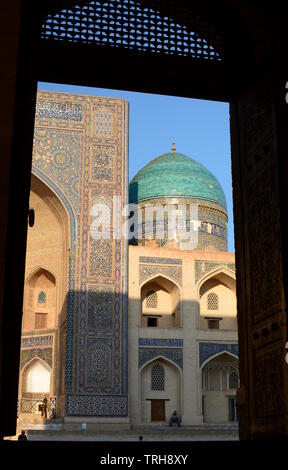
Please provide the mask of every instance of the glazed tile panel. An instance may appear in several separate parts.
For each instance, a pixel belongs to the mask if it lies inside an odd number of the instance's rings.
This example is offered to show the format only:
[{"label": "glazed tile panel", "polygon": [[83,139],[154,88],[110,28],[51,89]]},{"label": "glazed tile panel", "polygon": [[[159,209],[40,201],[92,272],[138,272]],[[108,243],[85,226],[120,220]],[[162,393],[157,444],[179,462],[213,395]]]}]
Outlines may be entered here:
[{"label": "glazed tile panel", "polygon": [[169,152],[154,159],[140,170],[131,181],[129,189],[129,197],[130,203],[138,203],[141,201],[162,197],[191,197],[214,202],[222,206],[226,211],[226,199],[221,185],[212,173],[200,163],[180,153]]},{"label": "glazed tile panel", "polygon": [[113,218],[113,208],[112,199],[114,195],[120,196],[122,205],[128,200],[128,104],[124,100],[38,91],[33,158],[33,173],[41,179],[55,192],[66,208],[70,218],[70,246],[69,289],[67,301],[67,334],[65,384],[67,396],[67,414],[73,416],[126,416],[128,412],[127,399],[127,245],[123,238],[116,240],[92,240],[90,232],[92,219],[91,210],[95,203],[107,201]]}]

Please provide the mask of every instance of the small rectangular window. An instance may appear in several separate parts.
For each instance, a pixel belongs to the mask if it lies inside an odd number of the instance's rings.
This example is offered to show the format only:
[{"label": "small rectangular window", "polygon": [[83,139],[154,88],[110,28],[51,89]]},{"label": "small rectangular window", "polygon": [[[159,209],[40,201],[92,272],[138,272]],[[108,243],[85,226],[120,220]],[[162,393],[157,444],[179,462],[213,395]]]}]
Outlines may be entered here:
[{"label": "small rectangular window", "polygon": [[150,327],[157,327],[158,325],[158,320],[157,318],[149,317],[147,319],[147,326]]},{"label": "small rectangular window", "polygon": [[208,322],[208,329],[219,329],[219,319],[209,319],[207,320]]}]

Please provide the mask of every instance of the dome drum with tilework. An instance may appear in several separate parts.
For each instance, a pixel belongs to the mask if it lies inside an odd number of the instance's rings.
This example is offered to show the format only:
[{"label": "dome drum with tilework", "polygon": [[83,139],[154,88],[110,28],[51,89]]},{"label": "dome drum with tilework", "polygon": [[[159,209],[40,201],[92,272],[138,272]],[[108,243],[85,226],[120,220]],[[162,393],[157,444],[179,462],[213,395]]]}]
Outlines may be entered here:
[{"label": "dome drum with tilework", "polygon": [[[228,222],[226,200],[222,187],[214,175],[204,166],[198,162],[180,153],[173,151],[159,156],[142,168],[131,181],[129,187],[129,204],[137,204],[143,212],[142,221],[145,226],[145,207],[171,204],[176,207],[185,204],[197,204],[199,225],[197,249],[227,251],[227,228]],[[150,236],[150,240],[141,239],[141,244],[148,245],[175,246],[175,241],[157,240],[156,236]]]}]

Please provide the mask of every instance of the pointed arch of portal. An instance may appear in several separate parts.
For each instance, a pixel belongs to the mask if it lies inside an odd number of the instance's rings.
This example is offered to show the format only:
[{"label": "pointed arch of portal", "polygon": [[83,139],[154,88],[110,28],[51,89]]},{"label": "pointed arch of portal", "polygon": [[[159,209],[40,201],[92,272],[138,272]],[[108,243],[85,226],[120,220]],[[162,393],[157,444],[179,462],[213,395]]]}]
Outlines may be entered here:
[{"label": "pointed arch of portal", "polygon": [[[65,197],[57,191],[49,181],[45,181],[37,175],[32,174],[29,207],[35,211],[34,226],[28,228],[25,277],[23,311],[22,337],[34,335],[38,337],[49,335],[50,341],[46,349],[52,349],[51,354],[52,359],[51,370],[51,393],[59,397],[64,395],[64,378],[66,367],[66,320],[73,302],[73,291],[70,287],[74,281],[70,274],[71,252],[74,248],[75,228],[75,217],[73,211]],[[28,337],[29,350],[34,347]],[[20,353],[25,355],[25,349]],[[22,392],[23,386],[18,392]]]}]

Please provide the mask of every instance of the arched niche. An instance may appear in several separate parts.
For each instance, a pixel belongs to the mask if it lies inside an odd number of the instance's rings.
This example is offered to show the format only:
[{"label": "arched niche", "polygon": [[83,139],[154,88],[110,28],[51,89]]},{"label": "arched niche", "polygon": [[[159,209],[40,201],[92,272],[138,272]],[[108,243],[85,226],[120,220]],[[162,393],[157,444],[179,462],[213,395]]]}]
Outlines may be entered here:
[{"label": "arched niche", "polygon": [[51,375],[49,370],[39,361],[36,361],[30,368],[27,374],[26,383],[26,393],[49,393],[50,389],[50,379]]},{"label": "arched niche", "polygon": [[[28,228],[26,256],[22,327],[22,335],[26,336],[31,334],[44,335],[53,335],[53,358],[57,356],[57,361],[53,361],[51,369],[51,392],[58,397],[63,396],[64,392],[65,361],[66,347],[66,328],[69,263],[70,253],[74,246],[74,219],[73,212],[60,190],[56,188],[40,175],[32,174],[30,191],[29,206],[35,213],[34,225]],[[23,387],[19,388],[20,395]]]},{"label": "arched niche", "polygon": [[[30,208],[35,210],[35,221],[34,226],[28,228],[26,256],[24,296],[22,332],[29,331],[35,329],[35,322],[31,319],[35,313],[35,309],[39,309],[39,313],[44,312],[48,306],[48,313],[54,311],[53,316],[55,320],[48,322],[50,328],[54,328],[66,321],[66,299],[68,287],[68,270],[70,243],[70,222],[68,212],[60,199],[52,190],[52,189],[37,176],[32,173],[31,182],[31,187],[29,203]],[[54,299],[46,297],[47,302],[37,302],[35,298],[35,294],[30,291],[36,289],[39,295],[41,292],[41,283],[43,283],[43,293],[39,299],[45,297],[45,291],[44,287],[50,283],[49,290],[54,283]]]},{"label": "arched niche", "polygon": [[199,317],[199,325],[200,329],[216,329],[237,331],[237,309],[236,286],[236,281],[232,274],[227,270],[218,270],[211,273],[202,280],[198,287],[198,295],[200,312]]},{"label": "arched niche", "polygon": [[181,313],[180,290],[178,286],[175,283],[163,276],[156,276],[145,283],[141,288],[141,326],[144,327],[171,328],[179,328],[181,325]]},{"label": "arched niche", "polygon": [[149,362],[140,369],[140,382],[141,386],[140,390],[141,396],[141,418],[143,422],[159,422],[164,421],[168,422],[170,417],[174,410],[176,410],[179,417],[181,415],[181,371],[175,364],[162,357],[159,357]]},{"label": "arched niche", "polygon": [[26,398],[41,399],[49,396],[51,392],[52,382],[52,372],[51,368],[47,363],[42,360],[38,358],[35,358],[27,364],[22,371],[21,384],[22,398]]},{"label": "arched niche", "polygon": [[22,328],[23,332],[27,331],[36,330],[50,329],[55,327],[56,289],[56,280],[54,275],[46,269],[41,267],[29,276],[25,283],[23,318]]},{"label": "arched niche", "polygon": [[238,358],[227,352],[223,352],[209,359],[203,364],[202,369],[203,416],[204,422],[215,423],[224,423],[238,420],[237,419],[236,400],[236,393],[239,386],[239,369]]}]

